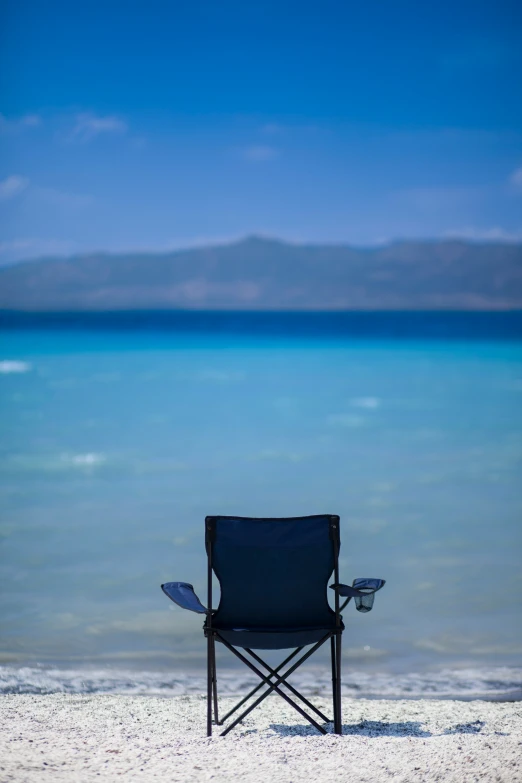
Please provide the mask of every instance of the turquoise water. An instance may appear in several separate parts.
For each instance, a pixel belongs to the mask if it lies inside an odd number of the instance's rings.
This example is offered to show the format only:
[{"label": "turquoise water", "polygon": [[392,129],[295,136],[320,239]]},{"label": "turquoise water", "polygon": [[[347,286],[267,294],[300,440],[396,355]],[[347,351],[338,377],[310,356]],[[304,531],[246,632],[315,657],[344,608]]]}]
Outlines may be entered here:
[{"label": "turquoise water", "polygon": [[354,667],[396,672],[451,667],[517,666],[522,655],[522,575],[520,570],[522,503],[522,343],[514,341],[400,340],[223,335],[153,332],[12,330],[0,334],[0,396],[2,439],[0,455],[1,543],[0,655],[7,666],[102,666],[184,671],[202,664],[204,651],[200,617],[177,610],[159,591],[161,581],[188,580],[204,598],[205,564],[202,523],[206,514],[281,516],[328,512],[340,514],[342,522],[341,580],[370,575],[388,579],[369,616],[346,610],[345,655]]}]

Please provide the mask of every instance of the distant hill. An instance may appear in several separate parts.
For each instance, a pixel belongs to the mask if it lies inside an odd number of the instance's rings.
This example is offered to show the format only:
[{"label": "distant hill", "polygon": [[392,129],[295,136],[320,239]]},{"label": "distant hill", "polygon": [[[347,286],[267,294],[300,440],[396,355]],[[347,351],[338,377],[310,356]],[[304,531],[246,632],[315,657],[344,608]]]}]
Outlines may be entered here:
[{"label": "distant hill", "polygon": [[265,310],[499,310],[522,309],[522,245],[497,243],[479,244],[462,241],[398,242],[387,246],[365,249],[339,245],[298,245],[254,237],[230,244],[165,253],[88,254],[69,258],[50,258],[28,261],[0,269],[0,308],[31,311],[152,309]]}]

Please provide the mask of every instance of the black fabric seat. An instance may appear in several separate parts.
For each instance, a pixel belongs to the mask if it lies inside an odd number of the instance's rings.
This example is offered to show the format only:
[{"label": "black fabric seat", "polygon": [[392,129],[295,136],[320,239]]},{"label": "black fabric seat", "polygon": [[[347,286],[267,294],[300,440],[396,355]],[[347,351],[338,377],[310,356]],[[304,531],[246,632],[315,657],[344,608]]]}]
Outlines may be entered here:
[{"label": "black fabric seat", "polygon": [[[334,630],[326,628],[320,629],[294,629],[284,632],[277,630],[270,631],[253,629],[244,630],[234,629],[230,630],[217,628],[219,635],[231,645],[245,649],[276,650],[294,647],[302,647],[318,642],[325,634]],[[215,640],[221,642],[219,637]]]},{"label": "black fabric seat", "polygon": [[[270,693],[277,692],[322,733],[327,732],[282,690],[282,685],[326,722],[330,720],[288,683],[286,678],[327,640],[331,640],[334,730],[341,734],[341,637],[344,627],[340,612],[353,596],[360,611],[370,611],[374,593],[384,585],[384,579],[359,579],[351,586],[339,584],[338,561],[340,544],[339,517],[334,515],[316,515],[306,517],[268,519],[224,516],[207,517],[205,523],[205,541],[208,559],[207,608],[202,605],[189,583],[173,582],[162,585],[164,592],[180,606],[205,615],[204,629],[208,647],[208,690],[207,735],[212,734],[212,700],[215,723],[221,724],[265,684],[268,689],[225,730],[224,735]],[[219,722],[218,716],[215,642],[226,647],[261,678],[262,682]],[[297,648],[277,669],[272,669],[253,650],[277,650]],[[213,608],[212,576],[214,572],[220,586],[220,597],[217,609]],[[307,645],[314,645],[282,675],[279,670]],[[334,577],[334,610],[328,604],[327,587],[333,573]],[[245,652],[270,673],[264,674],[245,656]],[[347,597],[345,603],[340,607],[340,596]]]}]

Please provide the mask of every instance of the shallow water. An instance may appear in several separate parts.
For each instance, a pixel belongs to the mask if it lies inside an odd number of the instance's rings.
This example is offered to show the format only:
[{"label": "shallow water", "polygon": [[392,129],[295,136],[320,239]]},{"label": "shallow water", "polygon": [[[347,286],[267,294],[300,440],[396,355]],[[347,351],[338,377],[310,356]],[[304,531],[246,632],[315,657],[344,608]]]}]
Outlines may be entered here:
[{"label": "shallow water", "polygon": [[200,617],[177,610],[159,591],[161,581],[189,580],[203,598],[205,567],[202,524],[206,514],[261,516],[337,513],[342,517],[341,577],[375,576],[388,579],[369,616],[346,609],[345,652],[352,667],[394,672],[450,667],[456,670],[519,665],[522,652],[520,555],[522,507],[522,344],[516,340],[366,339],[332,335],[298,336],[192,333],[172,331],[36,330],[5,330],[0,336],[0,401],[3,438],[0,452],[1,552],[0,654],[8,665],[106,666],[156,670],[193,668],[205,659]]}]

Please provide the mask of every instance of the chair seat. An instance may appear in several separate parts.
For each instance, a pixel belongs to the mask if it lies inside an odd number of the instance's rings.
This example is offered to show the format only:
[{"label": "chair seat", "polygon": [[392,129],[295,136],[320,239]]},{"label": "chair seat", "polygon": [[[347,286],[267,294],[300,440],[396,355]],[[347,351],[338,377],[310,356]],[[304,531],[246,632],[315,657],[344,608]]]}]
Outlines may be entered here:
[{"label": "chair seat", "polygon": [[[220,629],[213,626],[216,631],[231,645],[245,649],[275,650],[300,647],[316,643],[328,633],[332,631],[335,626],[327,628],[307,628],[274,630],[244,629]],[[344,626],[341,622],[341,630],[344,630]],[[220,641],[219,636],[216,636],[216,641]]]}]

